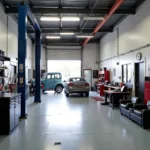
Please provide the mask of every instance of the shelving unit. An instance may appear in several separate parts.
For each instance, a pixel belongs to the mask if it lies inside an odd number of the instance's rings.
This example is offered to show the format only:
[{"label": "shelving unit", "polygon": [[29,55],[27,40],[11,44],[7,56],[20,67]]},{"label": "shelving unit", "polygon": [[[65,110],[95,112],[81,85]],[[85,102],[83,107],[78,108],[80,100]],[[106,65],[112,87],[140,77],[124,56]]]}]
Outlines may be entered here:
[{"label": "shelving unit", "polygon": [[106,71],[99,71],[98,78],[99,76],[99,82],[103,82],[107,81],[110,82],[110,71],[108,70],[104,70]]},{"label": "shelving unit", "polygon": [[[6,70],[9,68],[6,67],[4,62],[6,61],[10,61],[10,58],[3,55],[2,54],[1,52],[0,57],[0,85],[3,85],[4,87],[5,83],[5,79],[9,79],[8,78],[6,75]],[[0,51],[1,51],[1,50],[0,49]],[[3,52],[3,54],[4,54],[4,53]],[[2,90],[2,92],[3,92],[3,91]]]},{"label": "shelving unit", "polygon": [[110,82],[110,71],[108,70],[104,70],[106,71],[99,71],[98,75],[99,83],[97,85],[97,92],[102,96],[104,96],[104,91],[105,87],[104,86],[104,82],[106,81]]}]

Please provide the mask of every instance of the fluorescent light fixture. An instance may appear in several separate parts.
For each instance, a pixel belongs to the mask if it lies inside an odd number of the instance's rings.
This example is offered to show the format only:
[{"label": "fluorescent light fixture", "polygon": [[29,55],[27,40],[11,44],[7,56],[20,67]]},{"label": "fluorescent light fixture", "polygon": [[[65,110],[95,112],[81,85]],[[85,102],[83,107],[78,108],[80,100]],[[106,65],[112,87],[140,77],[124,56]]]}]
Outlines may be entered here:
[{"label": "fluorescent light fixture", "polygon": [[40,20],[43,21],[60,21],[60,18],[58,17],[41,17]]},{"label": "fluorescent light fixture", "polygon": [[80,21],[80,18],[78,17],[62,17],[61,20],[64,21],[72,21],[70,22],[76,21]]},{"label": "fluorescent light fixture", "polygon": [[84,20],[103,20],[105,18],[103,17],[84,17]]},{"label": "fluorescent light fixture", "polygon": [[46,36],[47,39],[60,39],[62,37],[58,36]]},{"label": "fluorescent light fixture", "polygon": [[78,35],[75,37],[80,38],[93,38],[93,36],[83,35]]},{"label": "fluorescent light fixture", "polygon": [[74,33],[72,32],[61,32],[60,35],[74,35]]}]

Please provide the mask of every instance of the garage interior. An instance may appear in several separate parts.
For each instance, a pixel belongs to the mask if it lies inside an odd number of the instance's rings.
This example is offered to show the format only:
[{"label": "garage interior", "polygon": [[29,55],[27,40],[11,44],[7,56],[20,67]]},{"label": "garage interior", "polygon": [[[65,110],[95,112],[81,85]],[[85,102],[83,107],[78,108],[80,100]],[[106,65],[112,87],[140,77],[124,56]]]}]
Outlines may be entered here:
[{"label": "garage interior", "polygon": [[150,75],[150,40],[149,28],[150,24],[150,0],[1,0],[0,3],[0,103],[0,150],[104,150],[149,150],[150,146]]}]

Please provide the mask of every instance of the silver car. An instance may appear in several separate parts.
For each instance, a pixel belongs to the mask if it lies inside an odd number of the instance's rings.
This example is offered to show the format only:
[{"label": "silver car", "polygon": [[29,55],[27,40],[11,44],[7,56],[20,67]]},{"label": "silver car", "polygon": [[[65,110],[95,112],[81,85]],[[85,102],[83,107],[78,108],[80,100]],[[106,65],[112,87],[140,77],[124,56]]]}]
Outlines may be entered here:
[{"label": "silver car", "polygon": [[87,98],[89,95],[89,91],[90,89],[88,81],[87,83],[86,80],[84,78],[76,77],[73,78],[70,78],[66,81],[64,81],[64,92],[65,92],[67,97],[69,97],[69,94],[75,93],[79,93],[83,95],[84,93]]}]

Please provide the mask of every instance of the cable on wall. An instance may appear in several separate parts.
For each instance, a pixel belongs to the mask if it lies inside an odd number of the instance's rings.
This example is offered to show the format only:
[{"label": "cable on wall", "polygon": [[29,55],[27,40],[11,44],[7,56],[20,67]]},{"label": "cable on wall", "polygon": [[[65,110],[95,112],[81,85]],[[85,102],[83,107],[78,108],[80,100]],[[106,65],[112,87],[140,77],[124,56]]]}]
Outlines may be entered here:
[{"label": "cable on wall", "polygon": [[138,48],[137,48],[133,50],[131,50],[127,52],[117,55],[107,59],[101,61],[98,63],[104,62],[110,60],[119,56],[122,56],[133,52],[138,51],[142,49],[144,49],[148,47],[150,47],[150,43],[148,44],[147,44]]}]

